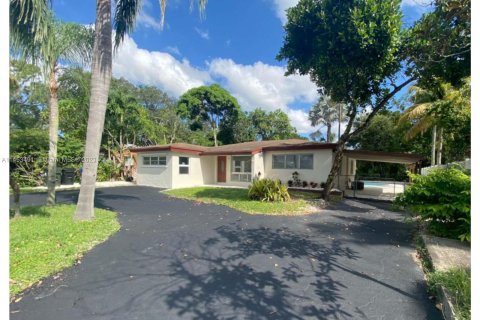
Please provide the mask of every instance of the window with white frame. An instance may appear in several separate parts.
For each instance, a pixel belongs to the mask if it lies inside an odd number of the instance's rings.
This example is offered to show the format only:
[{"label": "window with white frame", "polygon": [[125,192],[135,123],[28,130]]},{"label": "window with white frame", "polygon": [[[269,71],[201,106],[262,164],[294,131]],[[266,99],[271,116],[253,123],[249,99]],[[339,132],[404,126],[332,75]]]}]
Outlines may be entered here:
[{"label": "window with white frame", "polygon": [[167,163],[166,156],[143,156],[142,159],[142,165],[145,166],[166,166]]},{"label": "window with white frame", "polygon": [[179,174],[189,174],[189,157],[179,157]]},{"label": "window with white frame", "polygon": [[231,180],[241,182],[250,182],[252,178],[252,163],[251,156],[232,156],[231,167]]},{"label": "window with white frame", "polygon": [[313,169],[313,154],[277,154],[272,156],[272,168],[275,169]]}]

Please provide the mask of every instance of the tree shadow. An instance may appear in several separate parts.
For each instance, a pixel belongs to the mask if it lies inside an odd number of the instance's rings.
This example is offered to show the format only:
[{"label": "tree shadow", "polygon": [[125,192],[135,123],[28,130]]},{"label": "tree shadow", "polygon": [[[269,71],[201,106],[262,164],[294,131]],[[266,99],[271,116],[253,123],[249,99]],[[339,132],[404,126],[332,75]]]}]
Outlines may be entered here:
[{"label": "tree shadow", "polygon": [[[22,217],[33,216],[45,217],[46,218],[50,217],[50,213],[46,210],[44,206],[24,206],[26,207],[21,207],[20,213]],[[14,211],[10,212],[10,218],[14,217]]]},{"label": "tree shadow", "polygon": [[[250,319],[302,319],[306,316],[322,319],[332,316],[352,316],[341,308],[339,301],[343,299],[338,291],[347,285],[331,278],[330,273],[338,257],[353,259],[358,258],[355,252],[335,241],[329,246],[319,244],[286,228],[274,229],[261,227],[245,229],[239,224],[234,223],[214,229],[218,236],[207,239],[200,247],[199,254],[189,255],[187,259],[178,254],[169,265],[171,276],[180,281],[181,286],[167,293],[165,301],[170,309],[176,310],[178,315],[192,315],[194,319],[234,319],[238,317]],[[284,265],[272,263],[277,260]]]}]

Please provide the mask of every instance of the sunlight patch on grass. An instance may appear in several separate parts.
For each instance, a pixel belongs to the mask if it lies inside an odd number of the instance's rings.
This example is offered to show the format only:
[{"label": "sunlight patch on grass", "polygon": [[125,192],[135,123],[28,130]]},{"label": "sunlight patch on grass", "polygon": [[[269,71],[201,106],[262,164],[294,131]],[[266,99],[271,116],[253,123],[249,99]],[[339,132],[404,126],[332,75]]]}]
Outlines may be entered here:
[{"label": "sunlight patch on grass", "polygon": [[22,217],[10,219],[10,293],[11,297],[34,284],[43,278],[60,271],[65,268],[73,265],[84,253],[105,240],[111,235],[120,229],[120,225],[117,220],[115,212],[99,209],[95,209],[96,218],[91,221],[82,222],[72,220],[76,205],[57,205],[52,207],[40,206],[22,207]]},{"label": "sunlight patch on grass", "polygon": [[303,199],[299,199],[292,196],[292,200],[287,202],[262,202],[248,199],[248,189],[228,188],[204,187],[195,187],[193,188],[176,189],[161,191],[166,194],[174,197],[198,201],[205,203],[224,205],[240,211],[252,214],[279,215],[303,215],[312,211],[311,205]]}]

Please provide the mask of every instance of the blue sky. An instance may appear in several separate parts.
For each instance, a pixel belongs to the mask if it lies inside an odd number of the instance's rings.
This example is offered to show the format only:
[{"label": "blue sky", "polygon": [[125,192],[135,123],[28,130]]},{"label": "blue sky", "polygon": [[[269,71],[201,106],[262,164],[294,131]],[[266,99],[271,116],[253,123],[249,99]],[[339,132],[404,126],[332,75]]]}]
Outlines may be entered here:
[{"label": "blue sky", "polygon": [[[253,0],[249,1],[229,0],[209,0],[203,20],[196,7],[190,12],[190,0],[171,0],[167,2],[166,19],[164,29],[160,28],[160,8],[157,0],[143,0],[143,8],[138,18],[136,30],[130,35],[119,49],[114,59],[113,74],[117,77],[123,77],[134,83],[155,85],[176,98],[190,88],[206,84],[219,83],[232,93],[238,100],[244,110],[250,111],[257,107],[270,111],[280,108],[287,113],[300,134],[305,135],[317,129],[310,127],[307,117],[308,110],[318,97],[315,85],[307,77],[295,76],[283,77],[285,62],[280,62],[275,59],[283,39],[284,10],[296,4],[299,0]],[[95,17],[95,0],[72,1],[53,0],[54,11],[60,19],[84,24],[93,24]],[[425,4],[428,0],[403,0],[404,23],[410,24],[421,16],[428,8]]]}]

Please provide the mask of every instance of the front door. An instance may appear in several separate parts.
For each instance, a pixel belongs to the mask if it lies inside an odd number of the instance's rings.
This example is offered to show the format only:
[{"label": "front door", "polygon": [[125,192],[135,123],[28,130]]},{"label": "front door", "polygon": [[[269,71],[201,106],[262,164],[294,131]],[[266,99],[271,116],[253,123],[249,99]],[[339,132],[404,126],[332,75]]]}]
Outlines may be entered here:
[{"label": "front door", "polygon": [[226,156],[218,156],[217,159],[217,182],[226,182],[226,165],[227,163]]}]

